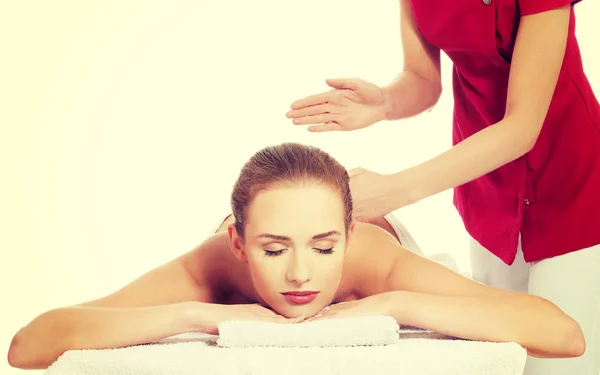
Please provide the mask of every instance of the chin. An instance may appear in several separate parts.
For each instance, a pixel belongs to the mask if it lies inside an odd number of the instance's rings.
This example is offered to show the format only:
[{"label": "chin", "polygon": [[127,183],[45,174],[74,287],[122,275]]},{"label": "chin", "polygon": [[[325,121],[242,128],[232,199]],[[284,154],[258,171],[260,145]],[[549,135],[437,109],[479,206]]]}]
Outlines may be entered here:
[{"label": "chin", "polygon": [[279,314],[287,318],[296,318],[302,316],[308,319],[319,313],[323,308],[330,304],[325,304],[317,302],[314,302],[303,305],[292,305],[285,303],[284,307],[280,305],[281,309],[276,310]]},{"label": "chin", "polygon": [[302,316],[303,316],[307,319],[312,317],[319,313],[322,309],[323,308],[314,307],[310,308],[308,307],[304,307],[306,308],[301,308],[287,309],[290,310],[294,310],[292,311],[286,311],[286,314],[280,314],[288,318],[296,318]]}]

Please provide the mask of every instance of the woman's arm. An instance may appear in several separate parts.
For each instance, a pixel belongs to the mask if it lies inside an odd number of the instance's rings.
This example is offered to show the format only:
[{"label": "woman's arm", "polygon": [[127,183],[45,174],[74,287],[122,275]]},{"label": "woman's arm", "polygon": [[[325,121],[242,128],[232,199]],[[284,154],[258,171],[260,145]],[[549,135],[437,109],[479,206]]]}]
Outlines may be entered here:
[{"label": "woman's arm", "polygon": [[89,302],[73,306],[54,309],[40,315],[17,333],[11,343],[8,355],[8,360],[11,366],[26,369],[35,369],[46,368],[67,350],[113,348],[150,342],[177,334],[192,331],[203,331],[205,323],[207,304],[198,301],[208,302],[212,298],[206,285],[198,276],[203,274],[197,267],[202,263],[199,259],[211,244],[209,240],[196,249],[142,276],[122,289],[108,296]]},{"label": "woman's arm", "polygon": [[[585,351],[585,340],[579,325],[552,303],[542,298],[530,295],[513,293],[495,294],[490,291],[491,287],[484,286],[480,294],[469,294],[475,290],[470,287],[455,291],[459,293],[465,291],[466,295],[433,294],[418,292],[394,291],[389,294],[391,310],[390,314],[400,323],[423,328],[453,336],[478,341],[507,342],[516,342],[525,348],[530,356],[542,358],[564,358],[581,356]],[[430,283],[442,283],[448,280],[442,279],[430,279]]]},{"label": "woman's arm", "polygon": [[353,236],[355,254],[353,260],[359,295],[366,296],[385,294],[386,306],[390,306],[390,313],[399,323],[416,326],[457,337],[474,340],[501,342],[516,342],[526,348],[530,355],[540,357],[571,357],[581,355],[585,349],[585,340],[578,324],[555,305],[540,297],[493,288],[471,280],[439,264],[406,250],[393,241],[378,227],[363,228],[361,237]]},{"label": "woman's arm", "polygon": [[542,358],[565,358],[581,356],[585,351],[585,342],[580,327],[549,301],[529,295],[497,296],[456,296],[428,294],[412,292],[396,291],[389,294],[392,316],[400,323],[423,328],[453,336],[478,341],[507,342],[516,342],[525,348],[530,356]]},{"label": "woman's arm", "polygon": [[520,23],[512,59],[505,116],[501,121],[482,130],[461,142],[447,152],[414,167],[389,176],[390,187],[389,196],[395,207],[400,207],[473,180],[522,156],[534,146],[547,114],[564,57],[568,32],[570,13],[569,4],[557,9],[522,17]]},{"label": "woman's arm", "polygon": [[24,369],[45,369],[66,351],[82,349],[100,349],[117,348],[151,342],[185,332],[202,331],[205,304],[198,302],[183,302],[173,304],[136,308],[65,307],[51,310],[40,315],[16,334],[11,343],[8,355],[8,362],[13,367]]},{"label": "woman's arm", "polygon": [[400,30],[403,55],[403,67],[402,71],[393,83],[383,88],[384,94],[387,120],[396,120],[411,117],[426,111],[436,104],[442,92],[440,58],[440,49],[428,43],[418,29],[409,0],[400,0]]}]

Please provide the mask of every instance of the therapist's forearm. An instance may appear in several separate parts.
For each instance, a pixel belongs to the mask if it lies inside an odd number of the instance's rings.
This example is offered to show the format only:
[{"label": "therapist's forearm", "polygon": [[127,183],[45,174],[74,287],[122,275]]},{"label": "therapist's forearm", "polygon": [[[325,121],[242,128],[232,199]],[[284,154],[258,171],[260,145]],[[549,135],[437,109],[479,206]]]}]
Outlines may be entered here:
[{"label": "therapist's forearm", "polygon": [[522,126],[517,119],[505,118],[505,119],[476,133],[442,154],[423,163],[389,176],[395,191],[390,192],[399,207],[416,202],[420,200],[471,181],[492,171],[526,154],[534,146],[538,133],[530,126]]},{"label": "therapist's forearm", "polygon": [[435,82],[411,71],[403,71],[399,75],[391,84],[383,87],[385,102],[385,120],[398,120],[412,117],[422,113],[432,108],[438,101],[442,91],[442,87],[440,82]]},{"label": "therapist's forearm", "polygon": [[520,22],[513,55],[509,80],[505,116],[503,120],[478,132],[443,154],[417,166],[391,176],[392,182],[398,193],[389,198],[399,200],[395,202],[400,207],[405,203],[410,203],[471,181],[498,168],[522,156],[533,147],[547,115],[564,59],[564,53],[567,43],[570,18],[570,5],[566,4],[558,9],[523,17]]}]

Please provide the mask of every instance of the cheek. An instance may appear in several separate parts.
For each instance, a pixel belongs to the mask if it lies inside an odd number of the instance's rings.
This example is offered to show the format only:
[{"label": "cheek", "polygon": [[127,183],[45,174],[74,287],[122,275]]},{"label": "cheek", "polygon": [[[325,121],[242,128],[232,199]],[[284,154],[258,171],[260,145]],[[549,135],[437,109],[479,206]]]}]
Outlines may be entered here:
[{"label": "cheek", "polygon": [[275,286],[278,285],[278,280],[281,280],[280,270],[281,266],[272,261],[255,258],[249,258],[248,265],[254,286],[261,296],[274,293]]},{"label": "cheek", "polygon": [[317,262],[317,266],[315,270],[322,280],[330,284],[335,284],[337,287],[337,284],[341,278],[344,262],[344,257],[337,254],[335,255],[331,255],[329,259]]}]

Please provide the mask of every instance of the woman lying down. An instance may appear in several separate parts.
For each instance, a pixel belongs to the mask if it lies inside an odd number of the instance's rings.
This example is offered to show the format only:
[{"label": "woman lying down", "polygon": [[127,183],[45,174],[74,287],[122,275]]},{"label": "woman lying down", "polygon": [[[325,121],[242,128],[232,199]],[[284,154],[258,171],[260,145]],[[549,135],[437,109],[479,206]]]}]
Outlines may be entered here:
[{"label": "woman lying down", "polygon": [[224,221],[218,231],[193,250],[142,276],[120,290],[105,297],[76,305],[54,309],[40,315],[17,333],[10,346],[8,357],[12,366],[25,369],[46,368],[66,350],[114,348],[146,343],[181,333],[199,331],[214,334],[220,322],[231,320],[256,320],[295,324],[307,319],[326,319],[365,315],[390,315],[402,324],[415,326],[466,339],[518,343],[527,349],[530,355],[540,357],[575,357],[584,353],[585,343],[579,325],[549,301],[534,296],[495,289],[470,280],[443,266],[407,250],[400,245],[398,235],[386,220],[373,224],[353,222],[348,172],[333,158],[317,148],[295,144],[283,144],[258,151],[244,166],[234,187],[231,199],[233,215]]}]

